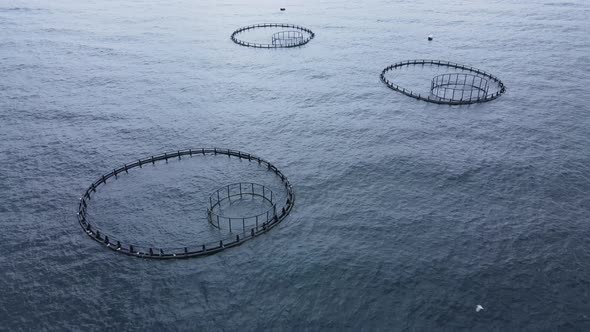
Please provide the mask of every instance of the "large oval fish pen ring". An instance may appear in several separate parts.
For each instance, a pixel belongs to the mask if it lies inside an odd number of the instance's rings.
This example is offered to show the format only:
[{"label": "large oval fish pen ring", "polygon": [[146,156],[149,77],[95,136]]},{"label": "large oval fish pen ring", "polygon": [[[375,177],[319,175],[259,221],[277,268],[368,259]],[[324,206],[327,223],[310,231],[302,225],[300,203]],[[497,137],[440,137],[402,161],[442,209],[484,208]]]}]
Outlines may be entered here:
[{"label": "large oval fish pen ring", "polygon": [[[80,199],[77,216],[80,225],[89,237],[113,251],[128,255],[146,258],[163,259],[185,258],[208,255],[236,246],[265,233],[283,220],[289,214],[293,207],[295,196],[293,188],[286,176],[268,161],[253,155],[234,150],[213,148],[181,150],[150,157],[126,164],[103,175],[91,184]],[[203,243],[195,243],[165,247],[154,247],[145,245],[125,243],[121,241],[114,235],[100,229],[90,220],[87,210],[92,198],[101,185],[106,184],[108,180],[113,180],[135,169],[176,158],[180,160],[184,157],[211,156],[224,155],[230,157],[234,157],[256,163],[275,175],[284,188],[285,194],[279,197],[266,186],[250,183],[240,183],[227,185],[217,190],[214,194],[217,199],[214,203],[213,194],[206,212],[211,224],[218,228],[227,223],[230,227],[234,226],[229,235],[215,242]],[[229,217],[219,211],[227,203],[239,195],[240,198],[249,197],[261,199],[262,204],[266,206],[264,211],[253,216],[247,216],[233,215]]]},{"label": "large oval fish pen ring", "polygon": [[[237,29],[231,34],[231,38],[234,43],[244,46],[259,48],[286,48],[302,46],[306,44],[316,36],[311,30],[301,26],[291,24],[277,23],[262,23],[247,26]],[[261,43],[246,41],[237,37],[241,34],[248,31],[261,30],[265,28],[286,29],[275,32],[268,36],[270,43]]]},{"label": "large oval fish pen ring", "polygon": [[[380,76],[381,81],[391,89],[416,99],[439,104],[456,105],[461,105],[488,102],[497,98],[506,91],[505,85],[500,79],[493,75],[482,70],[473,67],[445,61],[435,60],[406,60],[384,68]],[[438,68],[448,68],[457,72],[439,74],[433,77],[430,82],[430,87],[429,91],[423,94],[401,86],[389,80],[386,76],[389,73],[393,73],[396,69],[409,68],[413,66],[432,66]]]}]

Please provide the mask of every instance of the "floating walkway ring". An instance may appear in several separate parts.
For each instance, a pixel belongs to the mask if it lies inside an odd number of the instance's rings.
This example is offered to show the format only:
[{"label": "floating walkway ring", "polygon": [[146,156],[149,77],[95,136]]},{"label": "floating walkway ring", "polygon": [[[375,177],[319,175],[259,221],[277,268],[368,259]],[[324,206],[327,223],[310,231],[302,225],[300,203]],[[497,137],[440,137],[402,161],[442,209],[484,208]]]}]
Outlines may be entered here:
[{"label": "floating walkway ring", "polygon": [[[241,232],[245,233],[247,228],[255,228],[262,224],[267,224],[273,221],[277,217],[277,201],[283,201],[278,199],[272,190],[262,185],[254,183],[235,183],[217,189],[209,198],[209,206],[207,210],[208,221],[215,227],[219,229],[227,229],[231,232],[241,228]],[[268,204],[269,208],[260,213],[248,216],[232,216],[224,215],[221,209],[224,202],[231,203],[232,198],[237,197],[242,200],[244,196],[254,198],[259,197],[264,202]]]},{"label": "floating walkway ring", "polygon": [[[231,38],[234,43],[244,46],[258,48],[286,48],[302,46],[306,44],[316,36],[311,30],[304,27],[292,24],[278,23],[262,23],[260,24],[255,24],[243,27],[236,30],[231,34]],[[293,42],[278,42],[275,35],[274,33],[271,37],[271,43],[263,44],[265,43],[255,43],[242,40],[237,37],[241,32],[260,28],[280,28],[295,29],[294,31],[301,33],[302,37],[297,39]],[[308,37],[304,37],[303,32],[307,33]],[[281,31],[284,32],[290,32],[288,31]]]},{"label": "floating walkway ring", "polygon": [[[387,67],[381,72],[380,77],[381,81],[391,89],[413,98],[425,101],[439,104],[456,105],[461,105],[488,102],[497,98],[505,92],[506,88],[503,82],[495,76],[482,70],[473,67],[445,61],[437,60],[408,60],[396,63]],[[435,95],[428,94],[424,95],[415,92],[410,89],[407,89],[392,82],[385,77],[385,74],[396,69],[414,65],[429,65],[452,68],[463,70],[470,74],[482,77],[489,82],[497,83],[498,89],[490,94],[486,93],[485,96],[477,96],[470,98],[465,97],[462,99],[453,99],[441,98]],[[468,74],[466,73],[458,73],[461,74]]]},{"label": "floating walkway ring", "polygon": [[[122,166],[100,177],[90,185],[79,200],[77,218],[80,225],[89,237],[113,251],[132,256],[157,259],[173,259],[203,256],[212,254],[237,246],[266,232],[278,224],[287,217],[294,205],[295,195],[292,185],[284,174],[271,163],[257,156],[235,150],[214,148],[203,148],[197,149],[179,150],[175,152],[161,154],[136,161]],[[90,219],[87,210],[91,200],[98,188],[109,180],[116,179],[123,173],[127,173],[134,169],[141,168],[145,165],[153,164],[175,158],[182,159],[182,157],[205,156],[207,155],[225,155],[257,163],[275,174],[284,186],[286,193],[286,197],[279,199],[272,198],[277,210],[275,216],[268,221],[251,227],[241,234],[231,235],[214,242],[202,243],[196,243],[167,247],[155,247],[146,245],[125,243],[117,239],[116,235],[110,234],[94,225]]]}]

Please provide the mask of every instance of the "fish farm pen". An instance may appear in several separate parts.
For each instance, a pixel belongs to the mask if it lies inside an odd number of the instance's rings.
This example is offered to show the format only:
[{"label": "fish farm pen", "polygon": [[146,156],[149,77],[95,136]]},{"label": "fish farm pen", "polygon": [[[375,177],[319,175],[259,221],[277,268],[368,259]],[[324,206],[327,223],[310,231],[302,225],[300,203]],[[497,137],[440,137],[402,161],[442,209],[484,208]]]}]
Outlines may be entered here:
[{"label": "fish farm pen", "polygon": [[[229,149],[209,148],[183,150],[152,156],[129,163],[115,169],[101,176],[90,185],[79,200],[77,218],[81,227],[90,238],[116,252],[137,257],[159,259],[169,259],[195,257],[213,254],[229,248],[237,246],[266,232],[284,220],[293,208],[295,195],[292,185],[284,174],[271,163],[261,158],[251,154]],[[98,189],[109,181],[115,181],[118,177],[148,165],[154,165],[159,162],[167,162],[172,159],[178,159],[202,156],[219,156],[234,157],[256,163],[275,175],[282,185],[285,194],[279,197],[268,188],[262,185],[251,183],[243,183],[229,184],[215,191],[211,197],[206,211],[209,222],[218,229],[227,227],[230,231],[229,235],[224,236],[217,241],[210,242],[179,244],[163,247],[158,247],[142,244],[127,243],[117,239],[117,236],[97,227],[90,218],[87,210],[94,195]],[[251,216],[227,216],[223,214],[222,206],[239,197],[259,198],[268,207],[264,212]]]},{"label": "fish farm pen", "polygon": [[[302,46],[306,44],[316,36],[311,30],[304,27],[292,24],[276,23],[261,23],[240,28],[234,31],[231,35],[231,40],[238,45],[257,48],[288,48]],[[272,33],[269,37],[271,43],[260,43],[244,40],[238,37],[245,32],[266,29],[264,28],[283,29],[290,29]]]},{"label": "fish farm pen", "polygon": [[[495,76],[482,70],[473,67],[445,61],[437,60],[408,60],[394,64],[383,69],[380,76],[381,81],[393,90],[416,99],[439,104],[456,105],[463,105],[487,102],[496,99],[507,90],[503,82]],[[398,85],[387,78],[385,74],[392,73],[397,69],[410,67],[413,66],[433,66],[443,69],[454,69],[460,71],[433,76],[430,82],[430,89],[429,93],[419,93],[411,89]]]}]

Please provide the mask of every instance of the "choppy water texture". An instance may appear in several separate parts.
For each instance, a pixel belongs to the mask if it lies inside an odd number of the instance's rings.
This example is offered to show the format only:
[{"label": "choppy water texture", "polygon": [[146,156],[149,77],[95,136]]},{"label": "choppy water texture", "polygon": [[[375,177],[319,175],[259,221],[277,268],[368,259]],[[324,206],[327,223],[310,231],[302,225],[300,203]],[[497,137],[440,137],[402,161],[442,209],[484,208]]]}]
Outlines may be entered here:
[{"label": "choppy water texture", "polygon": [[[590,329],[590,290],[589,213],[590,171],[588,87],[590,83],[589,3],[584,0],[565,2],[535,1],[296,1],[285,3],[270,1],[2,1],[0,5],[0,330],[160,330],[319,329],[442,330]],[[297,194],[296,208],[284,222],[264,236],[212,257],[179,261],[154,261],[122,256],[101,247],[82,232],[75,218],[77,199],[94,178],[130,160],[169,150],[206,146],[228,147],[257,154],[275,164],[291,179]],[[404,59],[435,58],[471,65],[497,75],[509,89],[499,100],[480,105],[449,107],[420,102],[390,90],[378,80],[380,71],[386,66]],[[228,36],[239,27],[258,22],[296,23],[312,29],[317,37],[303,48],[271,50],[250,49],[233,44]],[[171,182],[162,187],[161,194],[143,193],[129,202],[114,203],[112,215],[125,215],[124,209],[166,217],[163,206],[191,186]],[[175,234],[175,225],[197,223],[189,217],[153,229],[168,235]],[[158,177],[157,168],[133,180],[136,185],[157,190],[146,180]],[[223,179],[223,174],[191,173],[194,178]],[[114,190],[101,196],[113,200],[120,191]],[[173,180],[175,167],[163,171]],[[478,303],[486,309],[476,314]]]}]

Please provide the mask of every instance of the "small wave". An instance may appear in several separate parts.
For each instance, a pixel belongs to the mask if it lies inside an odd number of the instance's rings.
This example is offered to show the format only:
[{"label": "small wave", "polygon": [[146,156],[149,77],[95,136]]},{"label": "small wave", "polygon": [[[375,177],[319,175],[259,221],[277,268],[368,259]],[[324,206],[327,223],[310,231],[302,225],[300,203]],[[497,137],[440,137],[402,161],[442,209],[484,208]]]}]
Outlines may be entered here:
[{"label": "small wave", "polygon": [[548,2],[550,3],[546,3],[542,4],[545,6],[564,7],[578,7],[579,5],[579,4],[572,2]]},{"label": "small wave", "polygon": [[0,12],[28,12],[37,11],[41,11],[44,9],[39,8],[35,8],[17,7],[3,7],[5,8],[0,7]]}]

